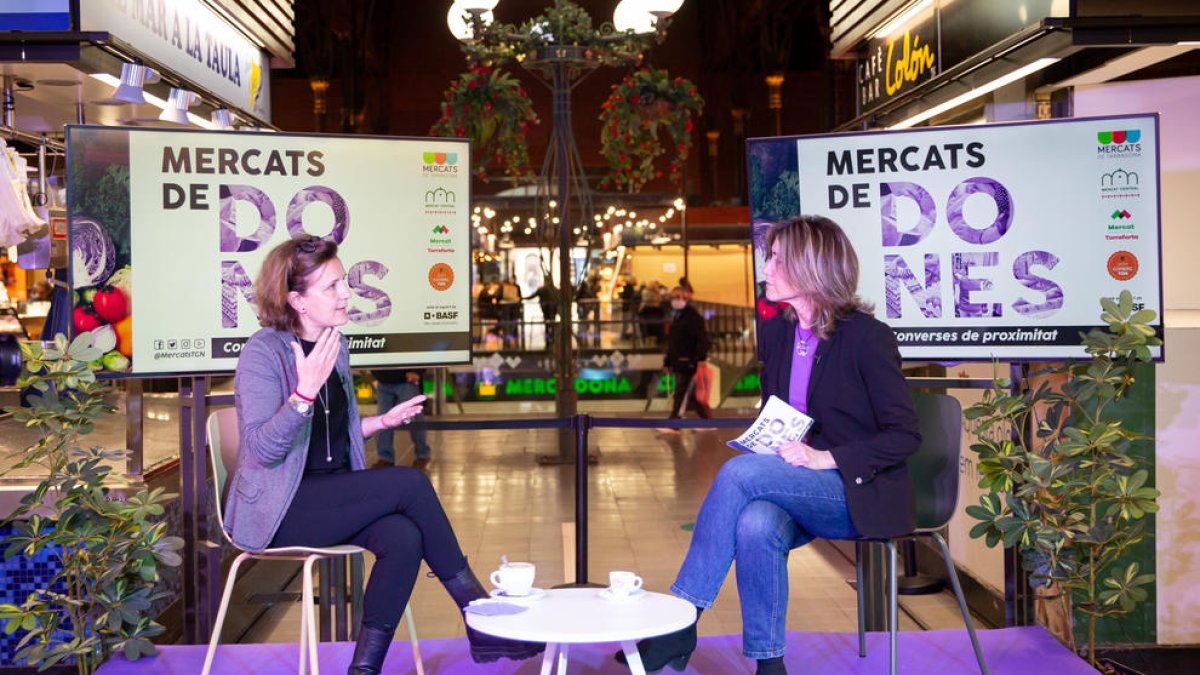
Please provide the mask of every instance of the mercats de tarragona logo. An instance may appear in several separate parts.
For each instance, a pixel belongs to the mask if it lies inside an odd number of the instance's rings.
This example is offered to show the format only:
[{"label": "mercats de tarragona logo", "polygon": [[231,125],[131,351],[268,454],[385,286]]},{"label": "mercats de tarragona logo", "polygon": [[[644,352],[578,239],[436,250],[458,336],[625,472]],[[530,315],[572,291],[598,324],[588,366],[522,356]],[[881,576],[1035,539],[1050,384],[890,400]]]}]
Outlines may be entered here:
[{"label": "mercats de tarragona logo", "polygon": [[1100,157],[1123,158],[1140,156],[1142,151],[1140,129],[1101,131],[1096,134],[1098,144],[1096,153]]},{"label": "mercats de tarragona logo", "polygon": [[437,176],[457,176],[459,167],[457,165],[458,153],[450,152],[422,152],[422,172],[424,175]]},{"label": "mercats de tarragona logo", "polygon": [[1139,143],[1141,134],[1140,128],[1133,130],[1107,131],[1102,131],[1097,133],[1097,140],[1101,145],[1134,143]]}]

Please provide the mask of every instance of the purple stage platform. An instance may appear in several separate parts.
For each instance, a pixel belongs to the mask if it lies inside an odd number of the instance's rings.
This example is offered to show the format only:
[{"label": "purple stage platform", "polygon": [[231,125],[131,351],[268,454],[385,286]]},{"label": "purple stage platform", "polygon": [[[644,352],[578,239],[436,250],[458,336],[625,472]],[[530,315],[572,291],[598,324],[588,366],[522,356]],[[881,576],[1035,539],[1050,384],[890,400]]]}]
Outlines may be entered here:
[{"label": "purple stage platform", "polygon": [[[1064,675],[1096,673],[1085,663],[1039,627],[984,630],[978,632],[990,672],[996,675],[1038,673]],[[887,672],[887,635],[882,633],[868,634],[868,657],[858,658],[856,635],[849,633],[813,633],[789,632],[786,662],[792,674],[875,674]],[[960,630],[901,632],[898,647],[901,673],[972,673],[978,670],[966,631]],[[218,650],[212,672],[224,674],[283,675],[297,673],[299,649],[295,643],[222,645]],[[525,675],[539,672],[541,657],[518,663],[505,661],[479,666],[470,660],[465,638],[422,640],[421,649],[427,674],[480,673],[499,675]],[[158,656],[132,663],[118,656],[100,668],[97,675],[196,675],[202,668],[205,646],[163,646]],[[741,656],[741,635],[702,637],[685,673],[701,675],[718,675],[754,672],[754,662]],[[572,646],[569,672],[576,675],[629,673],[627,669],[611,660],[616,644]],[[349,643],[325,643],[319,646],[321,671],[334,675],[344,674],[354,647]],[[408,642],[396,642],[391,649],[383,671],[385,675],[415,672]]]}]

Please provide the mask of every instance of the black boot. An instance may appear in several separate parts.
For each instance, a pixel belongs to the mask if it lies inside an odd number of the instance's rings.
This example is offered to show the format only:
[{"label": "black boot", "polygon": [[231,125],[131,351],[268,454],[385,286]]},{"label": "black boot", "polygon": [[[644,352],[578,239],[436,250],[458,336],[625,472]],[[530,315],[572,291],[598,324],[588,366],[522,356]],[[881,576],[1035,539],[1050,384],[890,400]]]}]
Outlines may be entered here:
[{"label": "black boot", "polygon": [[756,675],[787,675],[787,670],[782,656],[773,658],[757,660]]},{"label": "black boot", "polygon": [[[476,663],[487,663],[503,658],[522,660],[532,657],[544,651],[546,644],[511,640],[495,637],[476,631],[468,625],[466,629],[472,658]],[[464,609],[475,599],[489,598],[488,594],[468,565],[455,576],[442,582],[460,610]]]},{"label": "black boot", "polygon": [[348,672],[348,675],[376,675],[381,672],[382,666],[394,635],[394,630],[387,631],[362,625]]},{"label": "black boot", "polygon": [[[697,608],[696,620],[690,626],[675,632],[642,640],[636,644],[646,672],[656,672],[668,666],[677,671],[683,671],[686,667],[689,659],[697,644],[697,622],[704,608]],[[615,655],[615,660],[627,666],[627,658],[622,650]]]}]

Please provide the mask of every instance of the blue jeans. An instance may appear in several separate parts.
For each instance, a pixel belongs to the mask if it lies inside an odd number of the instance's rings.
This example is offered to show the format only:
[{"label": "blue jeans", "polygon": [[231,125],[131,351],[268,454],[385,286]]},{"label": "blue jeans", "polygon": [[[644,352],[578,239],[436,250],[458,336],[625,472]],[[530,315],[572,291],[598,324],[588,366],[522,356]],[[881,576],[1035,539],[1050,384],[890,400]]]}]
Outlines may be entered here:
[{"label": "blue jeans", "polygon": [[[399,403],[403,402],[421,393],[417,384],[407,382],[396,384],[389,384],[378,382],[376,390],[376,395],[379,414],[383,414]],[[423,413],[412,418],[408,430],[414,445],[415,457],[431,457],[431,449],[426,439],[427,431],[419,425],[425,420]],[[381,461],[395,463],[395,450],[393,444],[393,429],[387,429],[376,433],[376,451]]]},{"label": "blue jeans", "polygon": [[784,655],[788,591],[787,558],[790,551],[818,537],[833,539],[853,538],[859,536],[850,518],[840,475],[836,470],[816,471],[789,465],[777,455],[747,454],[732,458],[720,469],[699,510],[689,550],[670,592],[702,608],[711,607],[734,559],[743,621],[743,649],[745,656],[756,659],[772,658]]}]

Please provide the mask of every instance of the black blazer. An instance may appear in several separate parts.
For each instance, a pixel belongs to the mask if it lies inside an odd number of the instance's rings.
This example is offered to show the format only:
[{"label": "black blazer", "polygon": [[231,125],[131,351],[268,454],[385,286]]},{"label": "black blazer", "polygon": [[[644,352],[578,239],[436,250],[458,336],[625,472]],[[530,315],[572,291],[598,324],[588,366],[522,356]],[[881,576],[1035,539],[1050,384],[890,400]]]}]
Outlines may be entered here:
[{"label": "black blazer", "polygon": [[707,360],[710,342],[704,318],[692,305],[688,303],[671,322],[667,338],[667,348],[664,358],[664,366],[675,371],[688,373],[695,372],[699,362]]},{"label": "black blazer", "polygon": [[[832,452],[844,484],[850,515],[857,530],[864,536],[885,537],[910,533],[916,525],[913,489],[905,461],[920,445],[919,423],[901,368],[897,343],[891,328],[867,314],[858,311],[838,323],[831,337],[818,343],[808,389],[808,413],[816,421],[807,441],[814,448]],[[763,401],[772,394],[788,402],[796,324],[781,314],[763,323],[758,346],[762,363],[761,380]]]}]

